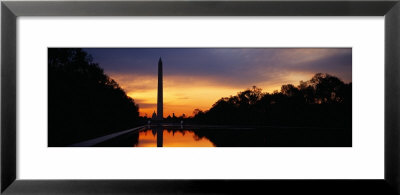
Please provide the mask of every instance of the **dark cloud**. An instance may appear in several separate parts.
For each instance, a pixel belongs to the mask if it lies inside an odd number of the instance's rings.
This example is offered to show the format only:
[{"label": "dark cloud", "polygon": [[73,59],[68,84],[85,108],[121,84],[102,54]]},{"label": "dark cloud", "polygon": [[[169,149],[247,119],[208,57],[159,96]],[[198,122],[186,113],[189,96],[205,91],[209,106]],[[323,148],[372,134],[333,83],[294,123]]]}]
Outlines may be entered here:
[{"label": "dark cloud", "polygon": [[301,72],[315,73],[320,72],[329,73],[338,77],[347,82],[352,81],[352,52],[350,48],[240,48],[89,48],[85,50],[93,56],[94,61],[98,63],[108,73],[130,75],[157,76],[157,64],[159,57],[162,57],[164,64],[164,73],[165,77],[181,76],[206,79],[218,84],[224,85],[247,86],[264,81],[278,82],[290,74]]},{"label": "dark cloud", "polygon": [[155,108],[157,104],[145,103],[140,103],[140,106],[138,107],[143,108]]}]

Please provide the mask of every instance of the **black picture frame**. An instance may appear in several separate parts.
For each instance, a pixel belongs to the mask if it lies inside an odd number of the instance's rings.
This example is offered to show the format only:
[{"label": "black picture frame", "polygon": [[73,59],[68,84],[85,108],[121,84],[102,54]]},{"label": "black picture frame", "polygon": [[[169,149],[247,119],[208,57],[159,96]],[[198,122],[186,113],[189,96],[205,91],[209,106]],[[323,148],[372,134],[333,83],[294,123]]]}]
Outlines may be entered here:
[{"label": "black picture frame", "polygon": [[[398,194],[400,190],[399,176],[400,130],[400,71],[400,0],[342,0],[338,1],[310,0],[297,0],[225,1],[221,0],[211,1],[187,1],[183,0],[161,1],[114,1],[110,0],[98,1],[1,1],[1,174],[1,192],[5,194],[92,194],[96,193],[109,194],[257,194],[261,193],[288,194],[297,194],[301,193],[314,194],[361,194],[365,193],[382,194]],[[16,21],[18,16],[385,16],[385,158],[385,175],[383,180],[22,180],[16,179],[16,128],[17,100],[16,85],[17,76],[16,57],[17,42],[16,37],[17,30]]]}]

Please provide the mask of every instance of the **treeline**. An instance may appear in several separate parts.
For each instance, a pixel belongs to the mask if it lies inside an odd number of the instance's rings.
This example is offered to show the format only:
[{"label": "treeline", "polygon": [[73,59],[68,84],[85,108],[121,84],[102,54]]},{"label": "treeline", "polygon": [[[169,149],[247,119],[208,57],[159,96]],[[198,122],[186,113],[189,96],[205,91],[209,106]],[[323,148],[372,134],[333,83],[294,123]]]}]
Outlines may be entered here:
[{"label": "treeline", "polygon": [[346,84],[337,77],[327,74],[318,73],[309,80],[305,82],[301,81],[299,85],[295,86],[291,84],[283,85],[280,92],[276,91],[273,93],[263,93],[261,89],[254,86],[250,89],[240,92],[235,96],[220,98],[209,110],[205,111],[197,109],[194,112],[193,122],[200,123],[223,124],[266,125],[297,126],[345,127],[351,128],[352,114],[352,83]]},{"label": "treeline", "polygon": [[118,131],[134,127],[139,121],[138,105],[136,105],[133,99],[127,96],[123,89],[121,89],[117,82],[112,79],[104,73],[103,69],[99,67],[97,63],[94,63],[90,55],[89,55],[81,49],[64,49],[48,48],[48,146],[66,146],[73,143],[86,140]]}]

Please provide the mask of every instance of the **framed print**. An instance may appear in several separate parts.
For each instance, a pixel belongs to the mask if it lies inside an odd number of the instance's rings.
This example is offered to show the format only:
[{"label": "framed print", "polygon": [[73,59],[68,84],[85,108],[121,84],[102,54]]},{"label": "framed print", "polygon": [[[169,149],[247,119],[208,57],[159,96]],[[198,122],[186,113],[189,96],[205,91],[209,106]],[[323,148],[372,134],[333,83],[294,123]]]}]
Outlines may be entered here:
[{"label": "framed print", "polygon": [[[352,113],[351,93],[352,89],[352,48],[205,48],[48,48],[48,55],[48,125],[48,147],[55,147],[200,147],[352,147],[351,117]],[[65,55],[74,59],[80,55],[85,55],[88,74],[96,74],[96,69],[105,80],[89,81],[71,66],[75,63],[61,61]],[[118,97],[112,94],[123,90],[131,99],[122,96]],[[304,78],[300,85],[289,83],[298,77]],[[92,64],[89,54],[93,59],[99,61],[97,65]],[[115,102],[131,105],[126,109]],[[322,61],[326,67],[315,65]],[[250,87],[240,92],[240,87]],[[156,60],[157,70],[152,67]],[[116,92],[108,92],[110,87]],[[105,84],[101,88],[98,82]],[[276,83],[288,83],[280,86]],[[86,67],[82,64],[79,69]]]},{"label": "framed print", "polygon": [[311,194],[365,193],[394,194],[399,192],[398,135],[398,35],[400,6],[397,1],[298,1],[5,1],[1,3],[1,86],[1,193],[77,194],[104,193],[116,194],[173,193],[225,194],[237,193],[244,194],[273,191],[283,195],[304,192]]}]

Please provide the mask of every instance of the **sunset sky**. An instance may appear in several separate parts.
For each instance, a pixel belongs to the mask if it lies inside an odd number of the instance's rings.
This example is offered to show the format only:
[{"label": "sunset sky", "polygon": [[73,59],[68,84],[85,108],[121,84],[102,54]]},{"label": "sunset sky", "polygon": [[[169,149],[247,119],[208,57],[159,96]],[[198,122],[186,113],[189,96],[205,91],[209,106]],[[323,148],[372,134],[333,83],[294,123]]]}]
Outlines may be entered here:
[{"label": "sunset sky", "polygon": [[305,81],[310,79],[316,72],[327,73],[338,77],[347,83],[352,81],[352,52],[351,48],[239,48],[86,48],[85,51],[92,55],[94,62],[99,63],[100,67],[104,69],[105,73],[118,82],[128,95],[133,98],[139,106],[140,116],[151,116],[156,109],[157,99],[157,67],[158,59],[162,57],[164,76],[164,118],[173,113],[177,116],[184,114],[188,116],[193,115],[193,109],[208,110],[220,97],[228,97],[255,85],[263,89],[263,92],[272,92],[279,89],[284,84],[293,84],[297,86],[301,80]]}]

